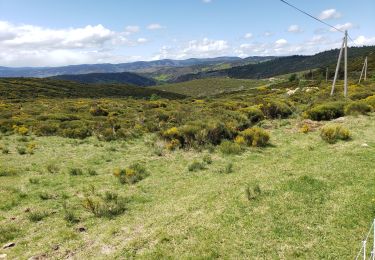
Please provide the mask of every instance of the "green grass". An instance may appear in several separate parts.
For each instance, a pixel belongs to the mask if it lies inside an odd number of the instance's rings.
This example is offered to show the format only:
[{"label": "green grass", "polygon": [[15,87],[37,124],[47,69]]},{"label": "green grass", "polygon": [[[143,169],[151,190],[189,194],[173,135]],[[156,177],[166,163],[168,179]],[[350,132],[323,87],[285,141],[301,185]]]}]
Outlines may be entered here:
[{"label": "green grass", "polygon": [[[10,149],[10,154],[0,154],[1,169],[10,169],[17,173],[0,175],[0,243],[16,242],[16,247],[0,251],[7,254],[9,259],[25,258],[46,253],[49,258],[65,258],[69,256],[79,259],[99,258],[104,259],[136,257],[146,259],[169,258],[280,259],[346,259],[354,257],[375,214],[375,176],[373,166],[373,156],[375,152],[375,114],[369,116],[346,117],[343,124],[352,132],[352,140],[328,144],[321,139],[318,131],[305,134],[299,133],[296,126],[300,119],[287,119],[263,122],[268,125],[271,136],[271,145],[265,148],[247,148],[240,155],[225,155],[217,148],[212,151],[179,150],[172,152],[165,151],[165,156],[156,156],[148,144],[153,139],[147,134],[142,138],[125,141],[102,142],[93,137],[83,140],[68,139],[60,137],[37,137],[33,140],[38,147],[33,154],[19,155],[16,148],[22,143],[17,135],[0,136],[0,145],[5,145]],[[148,177],[135,184],[120,184],[113,174],[114,168],[124,169],[135,163],[141,163],[149,173]],[[88,197],[100,204],[102,214],[95,215],[84,205]],[[189,166],[195,161],[200,162],[209,155],[211,159],[201,171],[189,171]],[[82,175],[69,175],[69,169],[85,169]],[[87,174],[87,169],[95,169],[96,175]],[[230,173],[221,175],[230,167]],[[80,232],[79,227],[84,227],[86,231]],[[39,182],[29,182],[36,178]]]},{"label": "green grass", "polygon": [[212,96],[225,93],[241,91],[259,87],[261,86],[268,85],[270,82],[266,80],[241,80],[237,79],[215,78],[205,79],[195,80],[179,83],[172,84],[168,84],[152,87],[154,89],[160,90],[183,95],[195,97],[203,97]]}]

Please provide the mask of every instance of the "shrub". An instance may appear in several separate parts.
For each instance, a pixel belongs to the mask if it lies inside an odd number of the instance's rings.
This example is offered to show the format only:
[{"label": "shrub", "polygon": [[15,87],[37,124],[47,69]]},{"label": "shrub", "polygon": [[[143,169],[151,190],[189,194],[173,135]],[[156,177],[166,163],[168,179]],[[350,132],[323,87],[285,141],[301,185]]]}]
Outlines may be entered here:
[{"label": "shrub", "polygon": [[85,209],[93,214],[94,216],[99,217],[113,218],[125,212],[127,208],[127,200],[123,198],[119,197],[114,198],[110,200],[107,200],[103,199],[99,196],[90,196],[85,198],[84,199],[82,203],[82,204],[84,208]]},{"label": "shrub", "polygon": [[59,126],[57,123],[47,122],[42,122],[36,126],[35,130],[35,134],[39,136],[51,136],[56,134],[59,128]]},{"label": "shrub", "polygon": [[109,112],[103,108],[99,106],[95,107],[91,107],[89,111],[91,115],[96,116],[108,116]]},{"label": "shrub", "polygon": [[252,186],[248,185],[245,189],[245,192],[246,198],[250,201],[257,199],[261,194],[261,189],[259,185]]},{"label": "shrub", "polygon": [[240,145],[236,143],[234,143],[228,140],[224,140],[220,145],[219,150],[224,154],[230,154],[237,155],[241,153],[242,151],[242,149]]},{"label": "shrub", "polygon": [[47,171],[50,173],[57,173],[59,172],[59,168],[55,163],[51,163],[47,165]]},{"label": "shrub", "polygon": [[257,123],[264,119],[264,115],[262,111],[262,110],[255,106],[253,107],[249,107],[241,109],[239,111],[245,114],[249,120],[252,124]]},{"label": "shrub", "polygon": [[69,209],[64,209],[64,220],[71,224],[74,224],[79,223],[80,219],[79,218],[73,210]]},{"label": "shrub", "polygon": [[73,168],[69,169],[69,175],[74,176],[84,175],[83,174],[83,170],[79,168]]},{"label": "shrub", "polygon": [[270,137],[269,133],[267,132],[263,129],[258,127],[253,127],[255,128],[250,128],[240,132],[240,136],[242,136],[245,140],[247,144],[247,145],[255,147],[262,147],[267,145],[269,141]]},{"label": "shrub", "polygon": [[299,131],[302,133],[306,134],[310,132],[310,130],[311,130],[309,125],[305,123],[300,127]]},{"label": "shrub", "polygon": [[205,156],[204,154],[202,161],[203,159],[203,162],[209,165],[210,163],[211,165],[213,161],[210,155],[206,154]]},{"label": "shrub", "polygon": [[306,116],[311,119],[316,121],[329,120],[330,120],[344,116],[344,109],[345,103],[339,102],[331,102],[329,103],[322,104],[314,107],[306,112]]},{"label": "shrub", "polygon": [[20,146],[22,147],[17,147],[17,152],[21,155],[25,155],[27,152],[26,147]]},{"label": "shrub", "polygon": [[192,172],[203,170],[205,169],[205,167],[204,163],[196,161],[195,161],[189,165],[188,168],[189,171],[194,171]]},{"label": "shrub", "polygon": [[21,135],[25,135],[24,136],[28,134],[29,130],[26,126],[22,125],[20,126],[14,125],[13,128],[15,132],[16,133]]},{"label": "shrub", "polygon": [[349,140],[351,137],[350,131],[346,128],[340,125],[334,124],[330,125],[328,125],[324,126],[321,130],[321,138],[325,141],[329,143],[334,143],[338,140]]},{"label": "shrub", "polygon": [[91,169],[91,168],[87,170],[88,175],[92,176],[96,176],[97,175],[97,171],[93,169]]},{"label": "shrub", "polygon": [[48,212],[40,210],[36,210],[38,211],[33,211],[29,213],[27,217],[30,221],[34,222],[38,222],[42,220],[49,215]]},{"label": "shrub", "polygon": [[260,107],[264,115],[269,118],[286,118],[292,114],[293,112],[292,108],[286,103],[282,101],[278,100],[265,100],[265,102],[264,103],[260,105]]},{"label": "shrub", "polygon": [[364,101],[375,109],[375,95],[367,97]]},{"label": "shrub", "polygon": [[239,135],[235,138],[234,142],[237,144],[241,145],[241,146],[246,144],[246,141],[244,137]]},{"label": "shrub", "polygon": [[372,112],[372,108],[370,105],[363,101],[358,101],[350,103],[346,106],[345,107],[345,114],[348,115],[356,115],[361,114],[366,115],[371,112]]},{"label": "shrub", "polygon": [[142,180],[148,176],[148,172],[146,170],[144,166],[139,163],[134,163],[127,168],[125,169],[115,169],[114,174],[118,179],[121,184],[134,184]]},{"label": "shrub", "polygon": [[166,144],[166,147],[167,149],[172,151],[177,149],[181,147],[181,144],[179,140],[177,139],[172,139],[171,141]]}]

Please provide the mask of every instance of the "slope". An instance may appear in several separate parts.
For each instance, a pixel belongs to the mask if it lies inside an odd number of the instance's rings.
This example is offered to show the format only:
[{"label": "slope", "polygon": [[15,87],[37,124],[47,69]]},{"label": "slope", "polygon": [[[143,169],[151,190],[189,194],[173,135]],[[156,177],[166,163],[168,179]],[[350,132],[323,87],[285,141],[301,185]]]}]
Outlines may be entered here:
[{"label": "slope", "polygon": [[101,83],[120,84],[129,84],[139,86],[151,86],[156,85],[156,81],[152,79],[138,75],[138,74],[127,72],[120,73],[94,73],[74,75],[62,75],[51,77],[54,79],[67,80],[82,83],[103,84]]},{"label": "slope", "polygon": [[153,95],[157,95],[164,98],[174,99],[183,98],[184,96],[179,94],[171,93],[154,89],[125,85],[101,84],[88,84],[78,83],[53,79],[20,78],[19,78],[4,78],[0,80],[0,96],[4,99],[14,99],[37,98],[90,98],[121,97],[148,98]]}]

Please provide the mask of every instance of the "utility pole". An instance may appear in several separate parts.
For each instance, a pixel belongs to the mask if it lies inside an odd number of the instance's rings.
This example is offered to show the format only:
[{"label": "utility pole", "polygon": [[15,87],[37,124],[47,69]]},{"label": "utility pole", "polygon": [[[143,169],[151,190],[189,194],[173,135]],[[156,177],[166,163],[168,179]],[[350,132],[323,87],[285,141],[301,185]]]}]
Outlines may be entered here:
[{"label": "utility pole", "polygon": [[367,77],[367,58],[366,56],[364,63],[361,73],[360,78],[358,83],[360,84],[362,79],[363,73],[364,75],[364,81],[366,81]]},{"label": "utility pole", "polygon": [[340,66],[341,58],[342,58],[342,54],[344,47],[345,42],[345,38],[344,37],[342,44],[339,55],[337,64],[336,68],[333,82],[331,91],[330,95],[333,96],[334,92],[337,79]]},{"label": "utility pole", "polygon": [[346,98],[348,93],[348,89],[347,72],[347,47],[348,37],[348,33],[346,29],[345,31],[345,45],[344,62],[344,95]]},{"label": "utility pole", "polygon": [[348,91],[348,84],[347,75],[348,77],[347,68],[347,52],[348,54],[347,48],[347,44],[348,34],[346,29],[345,34],[345,36],[343,40],[342,46],[340,50],[339,56],[335,73],[334,80],[332,86],[331,92],[331,96],[333,96],[337,79],[340,65],[341,60],[342,56],[342,52],[344,51],[344,96],[347,97]]}]

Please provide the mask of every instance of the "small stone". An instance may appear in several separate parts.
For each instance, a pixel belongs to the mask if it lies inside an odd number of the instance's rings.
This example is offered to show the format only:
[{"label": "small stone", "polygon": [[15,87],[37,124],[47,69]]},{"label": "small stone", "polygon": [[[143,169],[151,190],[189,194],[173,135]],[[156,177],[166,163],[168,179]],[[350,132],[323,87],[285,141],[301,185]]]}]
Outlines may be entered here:
[{"label": "small stone", "polygon": [[369,145],[365,143],[360,146],[364,147],[369,147]]},{"label": "small stone", "polygon": [[16,244],[13,242],[12,242],[5,244],[3,247],[3,249],[11,248],[15,246]]},{"label": "small stone", "polygon": [[0,259],[7,259],[7,254],[0,254]]},{"label": "small stone", "polygon": [[53,244],[52,249],[55,251],[59,250],[60,246],[59,248],[59,245],[54,245]]}]

